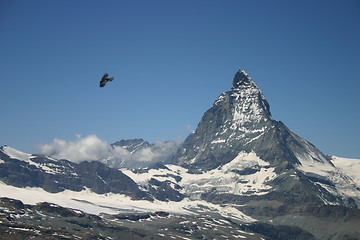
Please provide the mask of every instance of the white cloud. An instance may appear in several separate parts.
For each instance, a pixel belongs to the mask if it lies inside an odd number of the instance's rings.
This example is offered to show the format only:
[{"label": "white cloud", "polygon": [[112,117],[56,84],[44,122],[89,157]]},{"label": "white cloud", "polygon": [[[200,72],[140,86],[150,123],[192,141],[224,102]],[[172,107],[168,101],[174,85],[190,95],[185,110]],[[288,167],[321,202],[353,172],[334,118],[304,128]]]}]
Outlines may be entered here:
[{"label": "white cloud", "polygon": [[77,139],[75,141],[71,141],[60,139],[54,139],[51,143],[42,145],[39,148],[42,153],[58,159],[67,159],[74,162],[79,162],[87,160],[96,160],[100,159],[105,158],[111,153],[111,146],[104,141],[100,139],[94,134],[85,137],[77,136]]},{"label": "white cloud", "polygon": [[57,159],[66,159],[74,162],[91,161],[100,161],[112,167],[139,167],[148,166],[155,162],[160,162],[166,160],[176,152],[179,142],[170,141],[164,142],[158,141],[149,147],[140,149],[132,154],[125,149],[119,146],[113,146],[102,140],[94,134],[83,137],[77,134],[77,140],[71,141],[60,139],[55,139],[50,143],[39,146],[39,150],[44,154]]},{"label": "white cloud", "polygon": [[178,142],[170,141],[163,142],[159,141],[157,141],[152,147],[144,148],[138,151],[133,154],[133,159],[137,161],[147,162],[151,162],[164,161],[176,151],[179,145],[179,143]]}]

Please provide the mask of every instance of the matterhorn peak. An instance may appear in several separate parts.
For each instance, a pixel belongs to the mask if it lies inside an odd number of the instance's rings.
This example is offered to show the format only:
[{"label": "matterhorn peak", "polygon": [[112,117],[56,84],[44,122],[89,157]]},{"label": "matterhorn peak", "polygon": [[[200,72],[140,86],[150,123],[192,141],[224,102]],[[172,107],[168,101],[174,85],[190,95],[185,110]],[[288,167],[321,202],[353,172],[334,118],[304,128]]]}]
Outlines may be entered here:
[{"label": "matterhorn peak", "polygon": [[241,86],[245,86],[254,85],[254,83],[251,78],[245,71],[246,70],[240,69],[235,75],[233,81],[233,87],[235,88],[239,88]]},{"label": "matterhorn peak", "polygon": [[207,170],[214,169],[233,160],[242,152],[255,152],[258,157],[275,167],[278,172],[300,165],[303,159],[314,159],[323,163],[327,162],[326,157],[318,150],[309,143],[290,131],[283,123],[272,119],[268,102],[260,89],[251,78],[244,70],[240,69],[235,75],[233,79],[233,87],[219,96],[210,109],[205,112],[195,132],[186,139],[182,147],[175,158],[177,163],[186,167],[199,170]]},{"label": "matterhorn peak", "polygon": [[270,106],[261,91],[246,72],[241,69],[235,75],[233,79],[233,88],[221,94],[214,103],[212,107],[204,114],[195,132],[186,139],[184,144],[184,148],[177,157],[177,162],[182,165],[189,167],[203,169],[212,169],[230,161],[235,158],[240,151],[245,150],[249,152],[253,150],[251,147],[257,138],[260,138],[271,126],[271,119]]},{"label": "matterhorn peak", "polygon": [[270,107],[266,99],[259,88],[247,73],[241,68],[235,75],[233,79],[233,88],[229,91],[222,94],[217,100],[215,104],[221,103],[229,106],[233,110],[230,115],[233,115],[233,122],[236,122],[237,126],[243,125],[249,122],[253,123],[265,120],[266,121],[271,119]]}]

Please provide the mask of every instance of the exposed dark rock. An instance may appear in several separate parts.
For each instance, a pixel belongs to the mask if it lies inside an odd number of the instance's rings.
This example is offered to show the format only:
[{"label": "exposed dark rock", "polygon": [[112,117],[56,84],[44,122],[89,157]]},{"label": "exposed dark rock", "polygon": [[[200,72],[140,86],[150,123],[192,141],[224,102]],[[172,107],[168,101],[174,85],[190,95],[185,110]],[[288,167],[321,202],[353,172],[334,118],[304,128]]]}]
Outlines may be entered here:
[{"label": "exposed dark rock", "polygon": [[254,166],[256,167],[250,167],[240,170],[236,169],[232,170],[231,171],[236,173],[240,175],[250,175],[255,173],[259,171],[260,170],[259,166]]},{"label": "exposed dark rock", "polygon": [[263,235],[268,237],[273,240],[282,240],[286,239],[297,240],[309,240],[316,239],[313,235],[306,231],[298,227],[282,225],[277,225],[277,226],[265,223],[254,223],[244,227],[244,230],[249,230],[258,233],[263,234]]},{"label": "exposed dark rock", "polygon": [[43,211],[49,213],[53,215],[56,215],[64,217],[75,217],[79,215],[79,214],[67,208],[62,207],[51,203],[44,202],[36,204],[32,209],[34,210],[41,211]]},{"label": "exposed dark rock", "polygon": [[182,188],[179,185],[175,184],[170,181],[166,180],[167,181],[160,181],[153,178],[151,178],[148,183],[148,189],[149,193],[155,197],[157,199],[163,201],[178,201],[176,202],[183,200],[185,196],[181,193],[178,191]]}]

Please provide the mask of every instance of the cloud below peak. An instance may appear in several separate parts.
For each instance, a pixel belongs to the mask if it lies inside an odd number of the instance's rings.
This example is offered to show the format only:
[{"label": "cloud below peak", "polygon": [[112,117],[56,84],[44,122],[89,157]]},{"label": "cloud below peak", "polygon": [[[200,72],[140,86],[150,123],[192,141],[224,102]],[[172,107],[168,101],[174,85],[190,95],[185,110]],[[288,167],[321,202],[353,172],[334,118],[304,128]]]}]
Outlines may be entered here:
[{"label": "cloud below peak", "polygon": [[144,148],[142,148],[132,153],[121,146],[114,146],[99,138],[94,134],[83,137],[77,135],[76,140],[72,141],[57,138],[53,140],[50,143],[41,145],[38,147],[41,153],[54,158],[61,159],[66,159],[78,163],[84,161],[100,161],[112,167],[141,167],[148,166],[156,162],[161,162],[166,160],[175,153],[179,145],[179,142],[169,141],[164,142],[158,141],[156,143]]}]

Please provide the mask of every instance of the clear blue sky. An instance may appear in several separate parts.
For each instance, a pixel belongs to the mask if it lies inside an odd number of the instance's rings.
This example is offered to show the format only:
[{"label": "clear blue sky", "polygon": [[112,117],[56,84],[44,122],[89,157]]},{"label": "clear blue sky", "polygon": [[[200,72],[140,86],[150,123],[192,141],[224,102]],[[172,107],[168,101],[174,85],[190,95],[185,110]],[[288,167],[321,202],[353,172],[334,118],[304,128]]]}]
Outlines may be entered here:
[{"label": "clear blue sky", "polygon": [[[348,157],[360,158],[360,2],[356,0],[320,1],[307,0],[303,1],[245,1],[241,0],[213,1],[209,0],[153,1],[134,0],[130,1],[48,0],[0,0],[0,73],[1,85],[0,146],[5,144],[26,152],[37,152],[36,146],[50,142],[55,138],[74,140],[77,133],[83,136],[94,134],[109,143],[122,139],[143,138],[151,142],[186,138],[190,131],[195,129],[203,114],[221,93],[231,88],[233,76],[239,68],[245,69],[262,90],[270,104],[273,118],[282,121],[293,131],[311,142],[326,154]],[[116,79],[104,88],[97,87],[101,76],[107,72]]]}]

